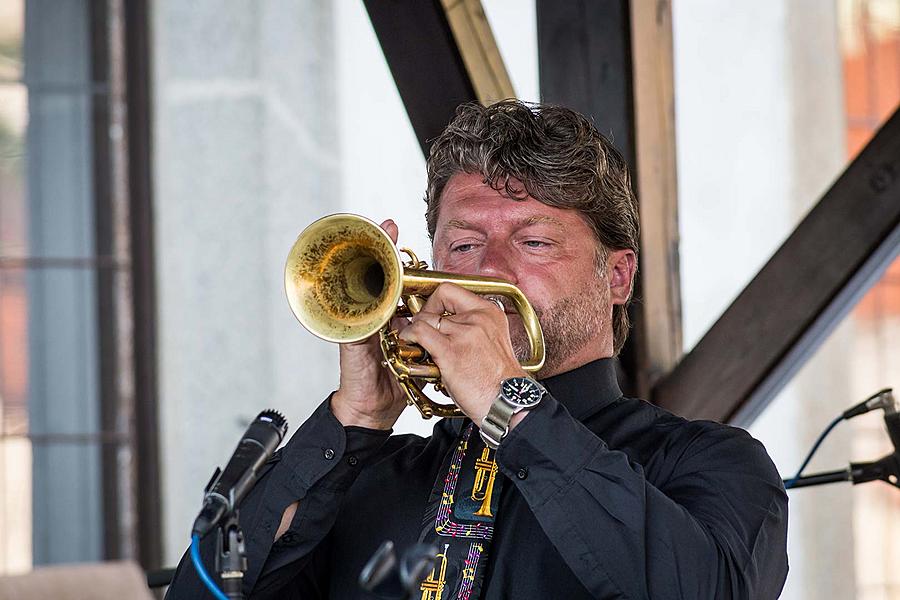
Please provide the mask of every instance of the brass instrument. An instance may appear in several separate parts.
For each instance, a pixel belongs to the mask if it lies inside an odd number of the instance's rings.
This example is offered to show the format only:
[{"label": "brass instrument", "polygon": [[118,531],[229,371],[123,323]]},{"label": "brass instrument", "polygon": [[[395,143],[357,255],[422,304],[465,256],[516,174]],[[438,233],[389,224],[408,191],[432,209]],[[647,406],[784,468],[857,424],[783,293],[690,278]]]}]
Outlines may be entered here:
[{"label": "brass instrument", "polygon": [[493,517],[491,510],[492,494],[498,467],[494,459],[490,455],[492,449],[485,447],[482,452],[481,457],[475,461],[475,480],[473,486],[471,497],[472,501],[482,501],[480,508],[473,514],[477,516]]},{"label": "brass instrument", "polygon": [[[324,217],[311,224],[298,237],[290,251],[285,266],[285,289],[291,309],[301,324],[313,334],[325,340],[338,343],[361,342],[379,331],[385,366],[391,371],[406,394],[408,404],[415,405],[423,417],[464,417],[463,413],[453,404],[438,404],[429,399],[422,388],[429,383],[443,393],[439,370],[422,347],[402,340],[389,324],[394,316],[411,316],[421,310],[427,296],[443,282],[453,283],[478,294],[504,297],[510,300],[520,315],[529,338],[530,357],[520,365],[526,372],[537,372],[544,363],[544,341],[538,318],[522,292],[513,284],[499,279],[426,270],[428,266],[406,248],[399,250],[385,231],[364,216],[342,213]],[[400,251],[407,254],[410,260],[403,262]]]},{"label": "brass instrument", "polygon": [[445,544],[443,552],[436,555],[435,559],[440,559],[440,569],[437,578],[435,578],[435,572],[437,564],[429,575],[420,585],[420,591],[422,591],[421,600],[441,600],[445,585],[447,562],[447,558],[446,554],[450,544]]}]

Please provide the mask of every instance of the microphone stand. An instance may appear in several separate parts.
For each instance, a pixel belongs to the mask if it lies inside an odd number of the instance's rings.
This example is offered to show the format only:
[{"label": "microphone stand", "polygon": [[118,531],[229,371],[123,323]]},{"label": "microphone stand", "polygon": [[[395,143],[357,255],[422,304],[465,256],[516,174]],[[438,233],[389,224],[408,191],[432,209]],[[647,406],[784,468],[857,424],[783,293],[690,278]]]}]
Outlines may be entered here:
[{"label": "microphone stand", "polygon": [[419,586],[432,570],[436,562],[437,548],[429,544],[417,543],[412,546],[398,559],[393,542],[387,539],[381,545],[367,562],[360,574],[358,582],[361,588],[385,600],[411,600],[419,595]]},{"label": "microphone stand", "polygon": [[248,565],[247,560],[243,534],[238,521],[238,511],[236,510],[227,515],[220,523],[217,528],[217,537],[216,570],[220,575],[222,592],[231,600],[244,600],[244,596],[242,591],[243,577]]},{"label": "microphone stand", "polygon": [[[895,487],[900,488],[900,453],[894,452],[874,462],[852,463],[845,469],[819,473],[798,477],[788,489],[814,486],[837,482],[849,481],[855,485],[878,480],[883,481]],[[784,484],[790,484],[792,479],[785,479]]]}]

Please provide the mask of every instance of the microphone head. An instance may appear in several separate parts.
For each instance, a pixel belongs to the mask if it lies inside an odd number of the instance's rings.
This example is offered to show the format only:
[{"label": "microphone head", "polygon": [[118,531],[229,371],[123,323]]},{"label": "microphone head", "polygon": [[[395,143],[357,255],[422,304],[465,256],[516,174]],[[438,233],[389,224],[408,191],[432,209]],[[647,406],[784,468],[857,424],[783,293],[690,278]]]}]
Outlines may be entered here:
[{"label": "microphone head", "polygon": [[266,409],[259,413],[256,420],[268,423],[279,432],[280,439],[283,439],[286,434],[288,427],[287,419],[279,412],[273,409]]},{"label": "microphone head", "polygon": [[885,388],[874,394],[865,400],[845,411],[841,414],[843,419],[850,419],[877,409],[882,409],[887,414],[897,413],[897,407],[891,388]]}]

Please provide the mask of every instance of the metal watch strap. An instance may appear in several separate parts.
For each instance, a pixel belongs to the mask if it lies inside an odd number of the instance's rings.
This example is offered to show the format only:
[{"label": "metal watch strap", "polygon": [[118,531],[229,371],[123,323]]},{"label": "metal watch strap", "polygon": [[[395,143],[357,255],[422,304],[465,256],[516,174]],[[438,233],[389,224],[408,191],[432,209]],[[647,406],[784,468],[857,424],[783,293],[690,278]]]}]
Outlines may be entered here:
[{"label": "metal watch strap", "polygon": [[509,424],[512,417],[518,411],[516,407],[506,402],[502,397],[498,396],[492,404],[487,415],[483,418],[480,428],[480,435],[485,444],[490,448],[496,450],[503,439],[509,431]]}]

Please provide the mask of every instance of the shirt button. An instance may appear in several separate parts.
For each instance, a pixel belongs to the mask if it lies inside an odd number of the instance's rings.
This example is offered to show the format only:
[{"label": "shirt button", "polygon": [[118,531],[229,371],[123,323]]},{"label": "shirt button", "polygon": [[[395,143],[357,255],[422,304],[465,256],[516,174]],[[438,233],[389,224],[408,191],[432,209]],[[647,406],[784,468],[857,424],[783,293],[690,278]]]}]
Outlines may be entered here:
[{"label": "shirt button", "polygon": [[351,466],[356,466],[358,463],[358,457],[354,456],[351,455],[348,459],[348,464]]},{"label": "shirt button", "polygon": [[329,448],[324,451],[324,458],[328,460],[332,460],[333,459],[335,454],[333,449]]},{"label": "shirt button", "polygon": [[516,475],[518,479],[522,480],[526,479],[528,475],[528,471],[527,468],[523,467],[523,468],[519,469]]}]

